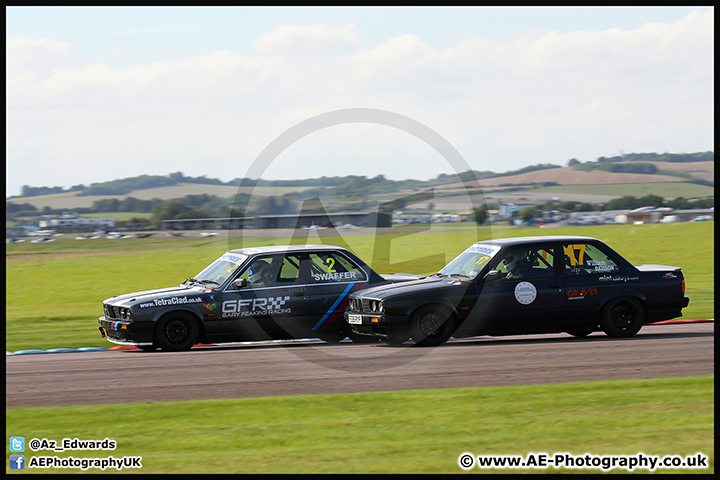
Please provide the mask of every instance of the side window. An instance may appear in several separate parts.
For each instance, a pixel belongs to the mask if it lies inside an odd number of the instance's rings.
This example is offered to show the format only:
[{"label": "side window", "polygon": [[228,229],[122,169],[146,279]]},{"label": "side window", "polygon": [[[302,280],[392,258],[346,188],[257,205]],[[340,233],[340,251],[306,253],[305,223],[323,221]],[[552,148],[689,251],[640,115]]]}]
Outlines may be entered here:
[{"label": "side window", "polygon": [[298,280],[300,268],[300,257],[296,254],[289,254],[282,257],[282,262],[277,279],[278,284],[283,285],[295,284]]},{"label": "side window", "polygon": [[552,277],[554,273],[553,269],[555,256],[552,248],[548,247],[539,246],[535,247],[525,247],[512,249],[503,254],[500,261],[495,268],[501,271],[507,279],[522,279],[545,278]]},{"label": "side window", "polygon": [[255,288],[292,285],[298,282],[300,267],[300,257],[296,254],[289,254],[287,255],[277,255],[255,258],[250,264],[237,278],[247,280],[249,288]]},{"label": "side window", "polygon": [[348,259],[342,255],[334,252],[319,252],[315,253],[311,253],[309,257],[311,283],[329,283],[366,281],[365,273],[357,266]]},{"label": "side window", "polygon": [[571,276],[597,274],[610,274],[619,272],[619,267],[615,261],[599,249],[590,244],[578,243],[580,244],[567,244],[563,245],[563,249],[565,266],[565,274]]}]

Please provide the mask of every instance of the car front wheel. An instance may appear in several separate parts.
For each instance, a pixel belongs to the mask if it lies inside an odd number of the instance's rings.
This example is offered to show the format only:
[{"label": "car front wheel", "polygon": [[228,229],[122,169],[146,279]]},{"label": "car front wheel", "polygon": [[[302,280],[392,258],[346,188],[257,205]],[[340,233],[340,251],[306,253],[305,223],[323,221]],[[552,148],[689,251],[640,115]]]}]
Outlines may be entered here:
[{"label": "car front wheel", "polygon": [[624,338],[634,336],[640,330],[644,323],[645,316],[643,307],[637,299],[630,297],[623,297],[611,300],[603,310],[601,320],[601,326],[603,330],[608,336],[618,338]]},{"label": "car front wheel", "polygon": [[451,337],[454,332],[454,323],[452,313],[447,308],[437,305],[431,305],[420,308],[411,318],[410,330],[412,339],[417,345],[426,346],[436,346],[445,342]]},{"label": "car front wheel", "polygon": [[188,350],[196,343],[198,336],[198,327],[196,322],[189,315],[182,313],[171,313],[162,318],[159,322],[156,333],[157,342],[161,349],[167,351],[179,351]]}]

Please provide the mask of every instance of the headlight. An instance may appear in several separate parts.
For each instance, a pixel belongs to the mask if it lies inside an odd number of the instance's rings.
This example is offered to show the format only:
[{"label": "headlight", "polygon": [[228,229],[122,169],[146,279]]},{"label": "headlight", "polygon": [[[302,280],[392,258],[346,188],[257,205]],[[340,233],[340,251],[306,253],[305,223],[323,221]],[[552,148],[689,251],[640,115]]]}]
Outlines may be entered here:
[{"label": "headlight", "polygon": [[133,317],[130,308],[122,307],[114,307],[110,305],[104,305],[104,309],[105,317],[109,319],[118,319],[132,321]]},{"label": "headlight", "polygon": [[382,301],[378,300],[370,300],[369,304],[370,310],[373,313],[383,313],[384,311],[384,307]]}]

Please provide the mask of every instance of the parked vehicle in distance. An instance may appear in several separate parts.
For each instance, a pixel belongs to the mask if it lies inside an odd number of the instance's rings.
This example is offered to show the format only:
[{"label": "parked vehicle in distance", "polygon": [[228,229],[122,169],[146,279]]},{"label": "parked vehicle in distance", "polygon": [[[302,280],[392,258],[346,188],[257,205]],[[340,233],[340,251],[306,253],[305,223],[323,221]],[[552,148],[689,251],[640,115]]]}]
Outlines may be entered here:
[{"label": "parked vehicle in distance", "polygon": [[599,239],[577,236],[547,236],[486,240],[472,245],[437,273],[425,278],[396,285],[385,285],[369,288],[351,295],[346,319],[355,334],[379,337],[389,344],[400,344],[411,338],[415,344],[432,346],[442,344],[451,337],[492,336],[567,332],[580,338],[600,329],[612,337],[629,337],[635,335],[644,324],[679,317],[690,300],[684,296],[685,280],[680,267],[657,265],[634,266]]},{"label": "parked vehicle in distance", "polygon": [[339,341],[349,336],[356,341],[375,341],[370,337],[352,335],[342,316],[347,304],[349,294],[366,287],[413,280],[423,276],[408,274],[380,275],[347,249],[333,246],[312,245],[247,248],[228,251],[196,275],[178,286],[114,296],[103,302],[104,315],[98,319],[101,334],[111,342],[124,345],[134,345],[146,350],[186,350],[198,343],[218,343],[275,339],[318,338],[328,341]]}]

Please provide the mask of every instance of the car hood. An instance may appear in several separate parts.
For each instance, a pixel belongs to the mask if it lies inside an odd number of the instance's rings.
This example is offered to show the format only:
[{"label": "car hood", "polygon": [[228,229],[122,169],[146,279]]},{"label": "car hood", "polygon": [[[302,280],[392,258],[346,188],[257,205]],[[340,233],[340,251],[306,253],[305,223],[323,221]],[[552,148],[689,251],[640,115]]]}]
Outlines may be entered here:
[{"label": "car hood", "polygon": [[[102,302],[113,305],[130,307],[136,304],[154,302],[157,300],[165,299],[169,301],[173,298],[177,299],[175,303],[179,304],[184,303],[199,303],[201,296],[213,291],[204,286],[193,286],[182,285],[175,287],[171,287],[135,292],[111,297]],[[197,302],[191,301],[197,298]]]},{"label": "car hood", "polygon": [[381,276],[387,281],[394,283],[404,282],[427,278],[424,276],[416,274],[404,273],[393,273],[391,274],[386,274]]},{"label": "car hood", "polygon": [[356,297],[380,299],[402,295],[410,293],[417,294],[425,291],[456,286],[467,285],[468,283],[467,279],[463,280],[453,277],[444,277],[432,276],[414,280],[368,288],[361,291],[354,295]]}]

